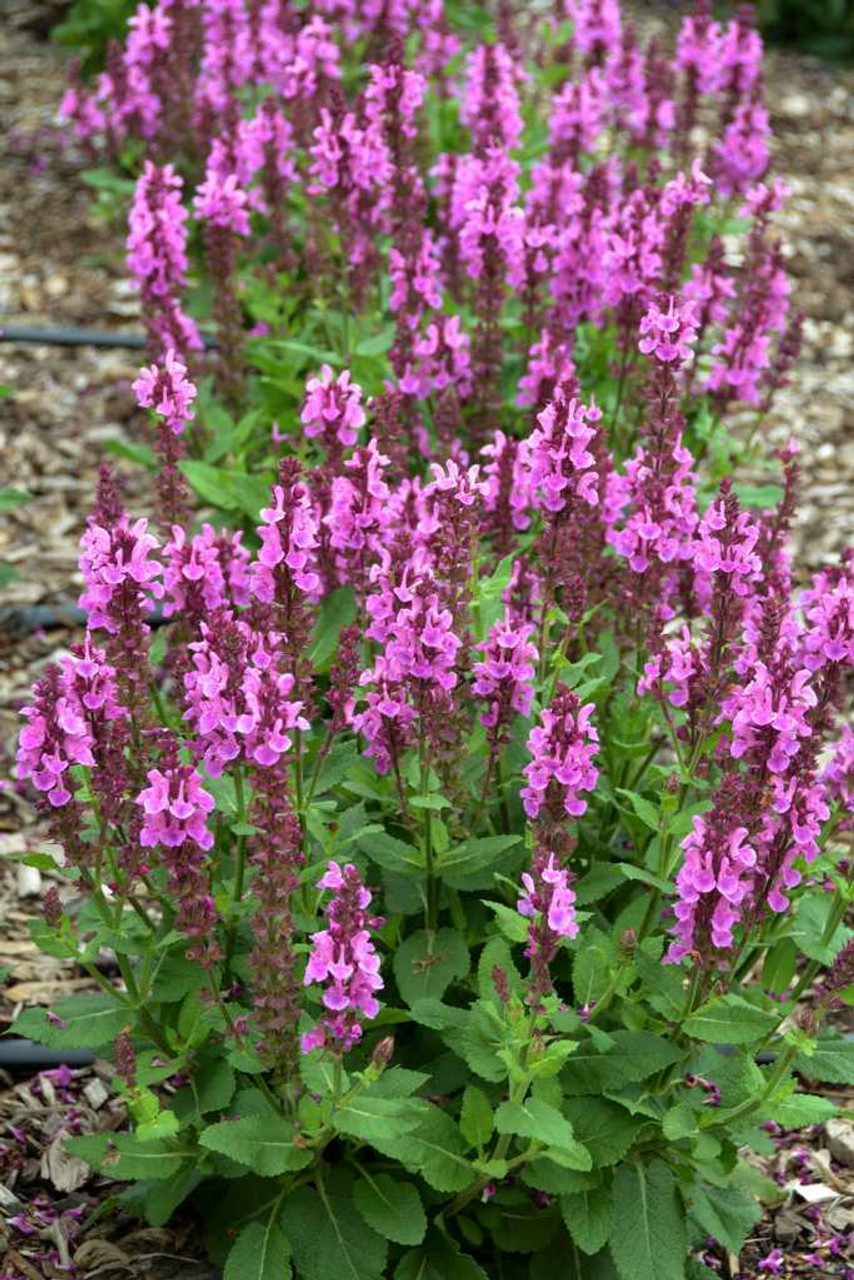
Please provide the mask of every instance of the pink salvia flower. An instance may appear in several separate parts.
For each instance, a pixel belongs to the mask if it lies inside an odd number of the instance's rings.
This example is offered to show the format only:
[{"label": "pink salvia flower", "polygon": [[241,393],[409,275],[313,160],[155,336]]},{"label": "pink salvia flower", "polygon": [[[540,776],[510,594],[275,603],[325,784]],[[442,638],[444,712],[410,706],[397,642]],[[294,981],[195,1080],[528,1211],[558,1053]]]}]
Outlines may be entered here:
[{"label": "pink salvia flower", "polygon": [[329,927],[311,935],[312,949],[304,976],[304,985],[319,983],[325,986],[322,998],[327,1013],[322,1022],[302,1037],[301,1046],[304,1053],[329,1045],[340,1053],[352,1047],[362,1036],[361,1019],[373,1020],[380,1010],[376,995],[385,986],[380,973],[380,958],[375,950],[370,934],[381,922],[367,913],[372,897],[352,863],[341,868],[336,861],[330,861],[327,870],[318,883],[318,888],[333,890],[334,896],[325,908]]},{"label": "pink salvia flower", "polygon": [[[525,892],[516,904],[519,913],[529,919],[539,915],[543,916],[550,932],[560,938],[575,938],[579,929],[574,910],[575,894],[569,887],[569,871],[555,865],[554,855],[550,854],[544,866],[534,869],[534,874],[524,872],[521,877]],[[525,954],[532,955],[531,946],[537,944],[533,938]]]},{"label": "pink salvia flower", "polygon": [[239,185],[238,176],[234,173],[223,176],[209,167],[205,178],[194,198],[194,210],[197,218],[221,230],[226,230],[242,236],[250,235],[247,192]]},{"label": "pink salvia flower", "polygon": [[79,605],[88,613],[88,625],[92,630],[102,629],[114,636],[120,631],[121,615],[129,603],[143,614],[152,611],[154,600],[162,598],[164,590],[161,580],[162,567],[152,556],[158,546],[158,540],[148,532],[148,521],[142,518],[133,522],[124,514],[115,528],[110,529],[91,523],[81,539],[82,554],[79,562],[85,584]]},{"label": "pink salvia flower", "polygon": [[197,395],[197,387],[187,376],[187,367],[179,358],[175,350],[170,348],[165,353],[162,365],[154,364],[143,368],[132,386],[140,407],[153,409],[164,418],[167,426],[175,435],[180,435],[195,415],[192,405]]},{"label": "pink salvia flower", "polygon": [[214,936],[218,915],[211,895],[206,855],[214,843],[213,833],[208,829],[207,818],[215,807],[214,797],[202,787],[202,778],[192,766],[174,763],[163,770],[153,769],[147,773],[149,786],[140,793],[136,800],[144,815],[139,837],[142,848],[156,848],[168,874],[167,889],[179,906],[174,927],[193,942],[186,956],[208,966],[219,960],[220,952]]},{"label": "pink salvia flower", "polygon": [[481,723],[488,728],[495,728],[508,721],[513,713],[526,716],[530,713],[537,656],[537,648],[531,639],[534,629],[533,624],[516,622],[507,608],[504,616],[495,623],[490,630],[488,639],[477,648],[484,654],[483,660],[473,664],[472,673],[474,677],[473,693],[487,701],[487,708],[481,715]]},{"label": "pink salvia flower", "polygon": [[319,590],[320,578],[314,567],[314,554],[318,541],[318,524],[307,488],[301,480],[295,479],[293,484],[273,486],[273,506],[261,509],[262,524],[257,528],[262,544],[251,570],[252,593],[262,602],[273,602],[276,596],[275,581],[277,573],[284,574],[303,593],[311,596]]},{"label": "pink salvia flower", "polygon": [[622,34],[621,16],[618,0],[565,0],[565,15],[573,21],[573,44],[586,57],[594,61],[603,61],[606,56],[619,50]]},{"label": "pink salvia flower", "polygon": [[602,413],[594,403],[587,407],[557,388],[552,399],[537,416],[538,425],[529,438],[529,450],[532,486],[538,490],[543,507],[550,513],[562,512],[577,497],[590,506],[595,506],[599,499],[595,458],[588,448],[596,434],[595,423],[601,420]]},{"label": "pink salvia flower", "polygon": [[525,769],[526,786],[522,790],[521,795],[526,814],[532,819],[537,819],[547,801],[561,806],[570,817],[579,817],[587,811],[587,801],[582,793],[594,790],[598,777],[598,770],[593,762],[598,748],[598,733],[591,721],[595,708],[592,703],[582,706],[576,696],[560,684],[551,705],[541,710],[540,723],[531,728],[527,744],[532,759]]},{"label": "pink salvia flower", "polygon": [[682,364],[691,358],[692,353],[691,346],[697,335],[694,307],[691,303],[681,303],[677,297],[671,295],[667,301],[667,310],[663,311],[656,302],[651,302],[640,324],[641,339],[638,346],[643,355],[650,355],[662,363]]},{"label": "pink salvia flower", "polygon": [[320,376],[311,377],[307,382],[305,399],[301,414],[301,420],[305,426],[305,434],[310,438],[321,438],[327,448],[335,450],[335,442],[344,449],[355,445],[359,429],[364,425],[366,415],[361,403],[362,388],[352,380],[349,370],[342,371],[336,378],[330,366],[323,365]]},{"label": "pink salvia flower", "polygon": [[33,702],[21,711],[26,723],[21,730],[16,760],[19,778],[29,778],[35,788],[44,795],[53,808],[63,808],[72,798],[70,768],[75,765],[95,766],[92,750],[94,742],[84,709],[68,687],[68,678],[54,665],[33,688]]},{"label": "pink salvia flower", "polygon": [[127,244],[127,265],[140,287],[144,318],[151,340],[163,349],[186,350],[202,350],[202,341],[195,323],[183,312],[180,299],[187,285],[187,212],[181,203],[182,179],[170,164],[160,167],[147,160],[137,182],[130,214]]},{"label": "pink salvia flower", "polygon": [[676,963],[702,946],[710,944],[717,949],[729,950],[734,944],[733,928],[741,918],[741,907],[752,886],[752,871],[756,864],[756,850],[747,840],[748,832],[744,826],[734,825],[724,806],[720,806],[709,818],[694,816],[692,832],[681,842],[685,860],[677,876],[678,900],[675,905],[676,924],[675,928],[676,940],[671,944],[666,956],[667,962]]}]

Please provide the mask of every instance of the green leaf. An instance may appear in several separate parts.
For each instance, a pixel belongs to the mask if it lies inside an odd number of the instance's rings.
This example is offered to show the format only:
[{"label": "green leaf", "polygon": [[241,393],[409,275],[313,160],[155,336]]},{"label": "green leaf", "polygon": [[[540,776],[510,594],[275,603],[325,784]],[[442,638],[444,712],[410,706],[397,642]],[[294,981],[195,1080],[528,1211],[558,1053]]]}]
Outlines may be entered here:
[{"label": "green leaf", "polygon": [[68,1139],[64,1145],[69,1152],[117,1180],[155,1180],[171,1178],[181,1170],[184,1160],[197,1160],[197,1152],[178,1148],[169,1142],[142,1142],[132,1135],[124,1134],[113,1136],[98,1134]]},{"label": "green leaf", "polygon": [[844,924],[840,923],[829,942],[823,941],[833,904],[833,896],[822,891],[804,895],[797,904],[795,920],[791,927],[791,936],[800,951],[807,957],[824,965],[830,965],[838,953],[854,936],[854,931]]},{"label": "green leaf", "polygon": [[495,872],[502,869],[510,852],[518,849],[522,840],[516,835],[488,837],[472,840],[451,848],[438,860],[436,870],[451,887],[466,890],[477,890],[493,887]]},{"label": "green leaf", "polygon": [[581,1044],[561,1073],[561,1082],[566,1095],[600,1094],[608,1090],[615,1090],[626,1084],[643,1080],[677,1061],[684,1055],[671,1041],[650,1032],[621,1030],[610,1033],[613,1044],[604,1054],[591,1042]]},{"label": "green leaf", "polygon": [[407,1167],[422,1177],[436,1190],[445,1193],[456,1193],[465,1189],[475,1181],[476,1169],[465,1156],[466,1144],[460,1129],[444,1111],[430,1104],[416,1131],[387,1149]]},{"label": "green leaf", "polygon": [[388,325],[379,333],[363,339],[357,344],[353,352],[355,356],[372,357],[382,355],[390,349],[394,340],[394,326]]},{"label": "green leaf", "polygon": [[699,1183],[690,1189],[688,1197],[689,1210],[705,1232],[731,1253],[738,1257],[748,1233],[762,1218],[762,1209],[753,1198],[737,1187],[719,1187]]},{"label": "green leaf", "polygon": [[425,865],[422,853],[417,848],[382,831],[372,831],[359,838],[358,846],[364,854],[383,869],[399,874],[422,876],[425,872]]},{"label": "green leaf", "polygon": [[523,1103],[502,1102],[496,1111],[495,1124],[498,1132],[540,1142],[549,1149],[552,1159],[558,1153],[569,1158],[570,1166],[584,1172],[591,1168],[590,1152],[575,1140],[572,1124],[554,1107],[541,1099],[530,1097]]},{"label": "green leaf", "polygon": [[418,1127],[424,1117],[428,1103],[415,1099],[397,1099],[378,1097],[364,1092],[358,1094],[344,1106],[335,1111],[333,1120],[336,1128],[340,1133],[371,1143],[407,1137]]},{"label": "green leaf", "polygon": [[595,902],[606,896],[624,883],[624,877],[615,864],[605,863],[594,863],[589,872],[580,879],[574,886],[576,897],[576,902],[579,906]]},{"label": "green leaf", "polygon": [[53,1048],[83,1048],[96,1049],[111,1043],[126,1026],[132,1015],[128,1008],[105,994],[79,996],[58,1002],[53,1008],[50,1020],[44,1009],[30,1009],[21,1014],[14,1025],[15,1033]]},{"label": "green leaf", "polygon": [[477,1085],[469,1084],[465,1089],[462,1100],[460,1118],[460,1130],[472,1147],[483,1148],[489,1140],[493,1132],[494,1122],[492,1107],[485,1093]]},{"label": "green leaf", "polygon": [[144,1181],[137,1183],[136,1188],[140,1193],[142,1209],[146,1222],[152,1227],[162,1227],[168,1222],[177,1208],[196,1188],[204,1179],[204,1174],[195,1162],[185,1160],[181,1168],[167,1179],[148,1182]]},{"label": "green leaf", "polygon": [[772,991],[776,994],[782,994],[787,990],[795,973],[797,961],[797,948],[792,939],[787,937],[782,939],[767,951],[763,965],[761,981],[763,989]]},{"label": "green leaf", "polygon": [[644,1124],[644,1120],[632,1116],[622,1107],[607,1099],[591,1097],[565,1099],[562,1110],[572,1124],[576,1140],[588,1147],[593,1158],[594,1167],[602,1168],[615,1164],[625,1156]]},{"label": "green leaf", "polygon": [[617,794],[626,798],[634,812],[644,825],[653,831],[658,831],[660,824],[660,815],[658,809],[648,800],[636,792],[622,788],[616,788]]},{"label": "green leaf", "polygon": [[364,1221],[352,1198],[352,1181],[343,1173],[331,1173],[324,1176],[322,1195],[310,1187],[303,1186],[287,1198],[282,1215],[284,1230],[291,1244],[294,1262],[301,1280],[379,1280],[384,1275],[387,1255],[387,1242]]},{"label": "green leaf", "polygon": [[229,1255],[224,1269],[223,1280],[288,1280],[292,1273],[290,1262],[290,1249],[287,1238],[272,1216],[269,1223],[253,1222],[243,1227]]},{"label": "green leaf", "polygon": [[854,1085],[854,1042],[835,1035],[826,1035],[819,1038],[812,1053],[803,1052],[798,1054],[794,1061],[795,1070],[808,1079],[826,1083]]},{"label": "green leaf", "polygon": [[399,1244],[414,1246],[420,1244],[426,1234],[427,1220],[419,1193],[414,1185],[387,1174],[379,1174],[357,1180],[354,1188],[353,1197],[357,1208],[369,1226],[387,1239]]},{"label": "green leaf", "polygon": [[758,1117],[762,1120],[773,1120],[783,1128],[790,1130],[823,1123],[838,1113],[838,1107],[828,1099],[810,1094],[794,1093],[786,1098],[770,1101],[762,1107]]},{"label": "green leaf", "polygon": [[226,1120],[204,1129],[199,1137],[200,1144],[251,1168],[255,1174],[265,1177],[276,1177],[288,1171],[300,1170],[312,1163],[313,1156],[311,1152],[294,1144],[296,1130],[290,1122],[281,1117],[246,1116],[235,1120]]},{"label": "green leaf", "polygon": [[685,994],[683,988],[683,974],[678,966],[661,964],[663,943],[661,938],[648,939],[635,951],[633,959],[635,968],[642,982],[644,994],[652,1008],[669,1022],[678,1021],[685,1007]]},{"label": "green leaf", "polygon": [[576,952],[573,967],[573,985],[576,1006],[587,1006],[599,999],[607,989],[617,962],[615,945],[609,936],[595,928],[589,928],[585,935],[584,946]]},{"label": "green leaf", "polygon": [[673,1175],[667,1166],[658,1160],[647,1166],[637,1162],[622,1165],[617,1169],[614,1180],[613,1215],[610,1239],[611,1252],[622,1280],[684,1280],[687,1249],[685,1221],[679,1204]]},{"label": "green leaf", "polygon": [[410,1007],[417,1001],[429,998],[439,999],[454,980],[465,978],[469,970],[469,952],[462,934],[455,929],[443,928],[431,936],[424,930],[418,930],[403,942],[394,956],[394,974],[402,997]]},{"label": "green leaf", "polygon": [[340,633],[343,627],[351,625],[356,619],[355,595],[351,586],[347,585],[336,589],[324,599],[311,634],[309,649],[309,658],[315,671],[326,671],[337,649]]},{"label": "green leaf", "polygon": [[683,1024],[683,1031],[690,1037],[714,1044],[748,1044],[758,1040],[773,1031],[779,1020],[778,1016],[760,1009],[734,994],[713,998],[694,1012]]},{"label": "green leaf", "polygon": [[577,1247],[584,1253],[593,1256],[607,1243],[611,1228],[613,1202],[611,1186],[601,1186],[597,1188],[561,1196],[560,1204],[563,1220]]},{"label": "green leaf", "polygon": [[489,900],[481,900],[494,913],[499,930],[508,940],[514,943],[526,941],[528,936],[528,925],[526,919],[515,910],[503,904]]},{"label": "green leaf", "polygon": [[32,501],[32,495],[24,491],[13,488],[0,488],[0,512],[4,512],[13,510]]},{"label": "green leaf", "polygon": [[405,1255],[394,1272],[394,1280],[489,1280],[488,1276],[472,1258],[462,1254],[456,1242],[437,1230],[432,1230],[424,1246]]},{"label": "green leaf", "polygon": [[181,463],[179,467],[195,492],[207,503],[220,509],[229,510],[238,510],[240,505],[229,485],[227,479],[228,474],[218,467],[196,460],[189,460]]},{"label": "green leaf", "polygon": [[157,456],[153,450],[143,444],[116,439],[104,441],[103,447],[106,452],[147,469],[153,470],[157,465]]},{"label": "green leaf", "polygon": [[502,1082],[508,1075],[508,1063],[499,1055],[505,1044],[505,1034],[501,1023],[494,1018],[491,1004],[480,999],[471,1008],[468,1016],[459,1029],[454,1029],[444,1034],[445,1042],[457,1053],[476,1074],[491,1082]]},{"label": "green leaf", "polygon": [[657,876],[643,867],[624,862],[617,865],[620,872],[625,878],[635,881],[644,883],[666,894],[672,892],[673,887],[671,883]]},{"label": "green leaf", "polygon": [[733,484],[733,490],[738,497],[742,507],[754,509],[769,510],[775,508],[783,498],[785,491],[777,484],[754,485],[737,482]]},{"label": "green leaf", "polygon": [[698,1120],[694,1111],[685,1103],[679,1103],[668,1110],[662,1119],[662,1131],[667,1139],[674,1142],[698,1132]]}]

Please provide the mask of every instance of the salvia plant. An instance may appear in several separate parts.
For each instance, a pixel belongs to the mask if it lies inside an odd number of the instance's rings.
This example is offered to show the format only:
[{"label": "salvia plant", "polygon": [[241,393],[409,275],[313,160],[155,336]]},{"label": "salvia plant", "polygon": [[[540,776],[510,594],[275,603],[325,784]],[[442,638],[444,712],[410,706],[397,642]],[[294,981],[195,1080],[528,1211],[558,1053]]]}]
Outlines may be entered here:
[{"label": "salvia plant", "polygon": [[[126,1187],[118,1199],[158,1225],[183,1205],[199,1215],[227,1280],[527,1277],[666,1280],[715,1275],[702,1261],[737,1253],[775,1188],[750,1162],[776,1131],[822,1121],[834,1107],[798,1082],[854,1083],[854,1052],[826,1017],[854,985],[849,863],[854,737],[844,718],[854,652],[854,562],[800,577],[786,548],[798,492],[797,449],[765,447],[765,416],[798,353],[799,334],[773,218],[786,194],[770,174],[759,37],[744,13],[722,26],[702,7],[681,23],[674,51],[639,39],[613,0],[566,0],[557,12],[371,0],[167,0],[138,9],[93,89],[73,83],[64,110],[102,170],[133,177],[127,249],[152,353],[134,386],[151,431],[123,452],[152,469],[156,520],[129,513],[106,467],[81,548],[86,639],[36,683],[17,759],[63,852],[70,895],[51,887],[35,935],[47,953],[75,961],[104,991],[21,1017],[18,1029],[52,1045],[89,1046],[112,1060],[131,1129],[75,1136],[70,1149]],[[116,955],[117,985],[97,965],[104,948]]]}]

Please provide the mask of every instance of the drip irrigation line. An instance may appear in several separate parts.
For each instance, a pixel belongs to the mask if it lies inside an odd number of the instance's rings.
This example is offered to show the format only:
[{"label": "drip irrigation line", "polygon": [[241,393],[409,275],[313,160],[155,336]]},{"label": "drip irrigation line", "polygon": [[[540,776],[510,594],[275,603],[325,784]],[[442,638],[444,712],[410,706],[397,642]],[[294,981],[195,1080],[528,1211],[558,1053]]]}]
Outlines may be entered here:
[{"label": "drip irrigation line", "polygon": [[[15,634],[28,634],[40,629],[49,630],[74,628],[86,625],[88,614],[77,605],[70,604],[28,606],[0,609],[0,630]],[[146,617],[147,624],[154,627],[164,625],[168,620],[163,614],[161,609],[156,609]]]},{"label": "drip irrigation line", "polygon": [[95,1062],[95,1055],[87,1049],[53,1049],[28,1039],[18,1038],[0,1039],[0,1067],[17,1071],[50,1068],[66,1065],[70,1067],[82,1067],[90,1065]]},{"label": "drip irrigation line", "polygon": [[[148,342],[146,335],[140,333],[114,332],[71,326],[58,328],[37,326],[0,325],[0,342],[36,344],[67,347],[87,346],[144,350]],[[201,334],[205,349],[216,349],[217,339],[211,334]]]}]

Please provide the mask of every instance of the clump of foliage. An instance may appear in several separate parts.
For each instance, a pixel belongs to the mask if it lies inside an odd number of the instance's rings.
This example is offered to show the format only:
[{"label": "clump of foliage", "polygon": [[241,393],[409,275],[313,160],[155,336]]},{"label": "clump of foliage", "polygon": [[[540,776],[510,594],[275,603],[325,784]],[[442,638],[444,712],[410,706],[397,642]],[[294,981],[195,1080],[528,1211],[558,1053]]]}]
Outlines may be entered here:
[{"label": "clump of foliage", "polygon": [[[52,888],[36,936],[46,951],[77,962],[105,989],[20,1022],[37,1039],[112,1052],[133,1132],[79,1135],[71,1149],[129,1187],[121,1199],[157,1224],[190,1199],[228,1279],[545,1277],[702,1278],[708,1237],[736,1254],[770,1193],[743,1153],[768,1147],[767,1125],[800,1126],[833,1114],[833,1104],[796,1088],[796,1078],[854,1083],[853,1047],[821,1025],[854,982],[848,859],[854,738],[843,722],[854,643],[854,568],[849,558],[800,584],[785,546],[799,487],[795,447],[770,457],[726,427],[734,406],[760,441],[765,414],[797,355],[799,331],[772,219],[785,193],[769,178],[759,36],[743,18],[720,27],[703,9],[683,23],[675,52],[641,45],[610,0],[570,0],[557,20],[501,6],[485,39],[465,30],[465,5],[214,0],[138,9],[126,41],[91,94],[73,86],[64,105],[84,144],[135,173],[127,251],[152,349],[134,389],[152,419],[148,443],[127,449],[156,479],[159,532],[128,512],[106,468],[82,546],[86,642],[36,684],[18,757],[66,854],[65,875],[86,904],[71,917]],[[95,964],[102,947],[115,951],[122,984],[107,983]],[[201,334],[213,322],[219,347],[206,357]]]}]

